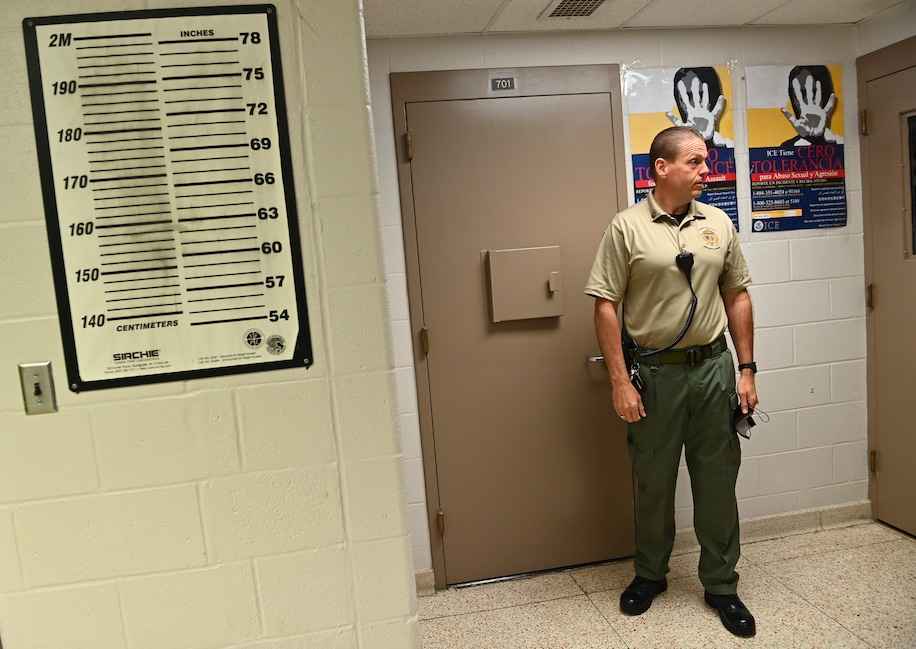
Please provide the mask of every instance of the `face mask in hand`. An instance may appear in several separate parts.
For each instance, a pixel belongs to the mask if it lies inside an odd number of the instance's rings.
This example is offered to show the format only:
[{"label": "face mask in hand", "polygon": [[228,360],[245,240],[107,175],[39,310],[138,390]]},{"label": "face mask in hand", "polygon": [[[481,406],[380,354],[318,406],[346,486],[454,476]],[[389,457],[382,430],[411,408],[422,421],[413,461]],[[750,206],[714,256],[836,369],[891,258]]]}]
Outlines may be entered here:
[{"label": "face mask in hand", "polygon": [[765,411],[749,409],[748,413],[742,413],[740,402],[733,414],[734,429],[737,434],[747,439],[751,438],[750,430],[757,424],[752,415],[758,412],[765,416],[764,422],[769,422],[769,417]]}]

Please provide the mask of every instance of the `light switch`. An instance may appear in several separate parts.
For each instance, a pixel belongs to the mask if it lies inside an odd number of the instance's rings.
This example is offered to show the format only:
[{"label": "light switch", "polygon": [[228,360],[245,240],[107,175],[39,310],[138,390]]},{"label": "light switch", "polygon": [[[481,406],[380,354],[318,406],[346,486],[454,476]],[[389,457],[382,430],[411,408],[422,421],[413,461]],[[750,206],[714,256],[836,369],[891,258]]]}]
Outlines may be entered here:
[{"label": "light switch", "polygon": [[24,363],[19,365],[19,370],[23,397],[26,415],[53,413],[57,411],[57,404],[50,361],[37,363]]}]

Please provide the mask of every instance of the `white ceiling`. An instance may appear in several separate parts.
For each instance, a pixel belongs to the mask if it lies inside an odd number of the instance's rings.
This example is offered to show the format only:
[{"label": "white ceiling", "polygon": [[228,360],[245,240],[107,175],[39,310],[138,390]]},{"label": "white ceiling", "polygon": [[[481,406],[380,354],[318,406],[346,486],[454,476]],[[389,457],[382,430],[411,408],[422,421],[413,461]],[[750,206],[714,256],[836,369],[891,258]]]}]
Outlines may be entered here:
[{"label": "white ceiling", "polygon": [[719,26],[827,24],[855,23],[875,15],[896,4],[902,4],[901,0],[607,0],[588,18],[560,19],[538,19],[551,0],[364,0],[367,34],[369,38],[399,37],[429,35],[576,30],[599,30],[637,28],[673,28]]}]

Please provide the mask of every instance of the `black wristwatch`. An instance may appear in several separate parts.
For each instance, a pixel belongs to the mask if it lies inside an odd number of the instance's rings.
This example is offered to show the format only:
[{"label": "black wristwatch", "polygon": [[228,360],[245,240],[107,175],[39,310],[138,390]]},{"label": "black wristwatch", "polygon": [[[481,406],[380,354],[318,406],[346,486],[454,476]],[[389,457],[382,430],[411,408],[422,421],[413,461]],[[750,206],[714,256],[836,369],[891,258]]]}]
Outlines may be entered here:
[{"label": "black wristwatch", "polygon": [[752,374],[756,374],[758,370],[757,367],[756,362],[753,361],[748,363],[740,363],[738,366],[738,370],[739,372],[745,369],[750,369],[752,372]]}]

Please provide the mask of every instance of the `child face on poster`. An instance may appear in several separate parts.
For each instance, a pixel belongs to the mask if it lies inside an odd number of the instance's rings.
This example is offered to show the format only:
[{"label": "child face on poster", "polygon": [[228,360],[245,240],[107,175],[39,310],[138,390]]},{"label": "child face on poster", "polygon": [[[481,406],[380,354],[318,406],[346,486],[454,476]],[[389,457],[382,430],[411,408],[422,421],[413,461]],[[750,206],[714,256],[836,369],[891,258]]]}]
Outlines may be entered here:
[{"label": "child face on poster", "polygon": [[721,83],[714,68],[710,67],[700,67],[696,68],[682,68],[677,71],[674,78],[674,98],[681,118],[670,112],[665,113],[674,126],[686,126],[694,129],[702,136],[709,146],[734,148],[734,141],[723,136],[718,130],[719,122],[725,109],[726,99],[722,91]]}]

